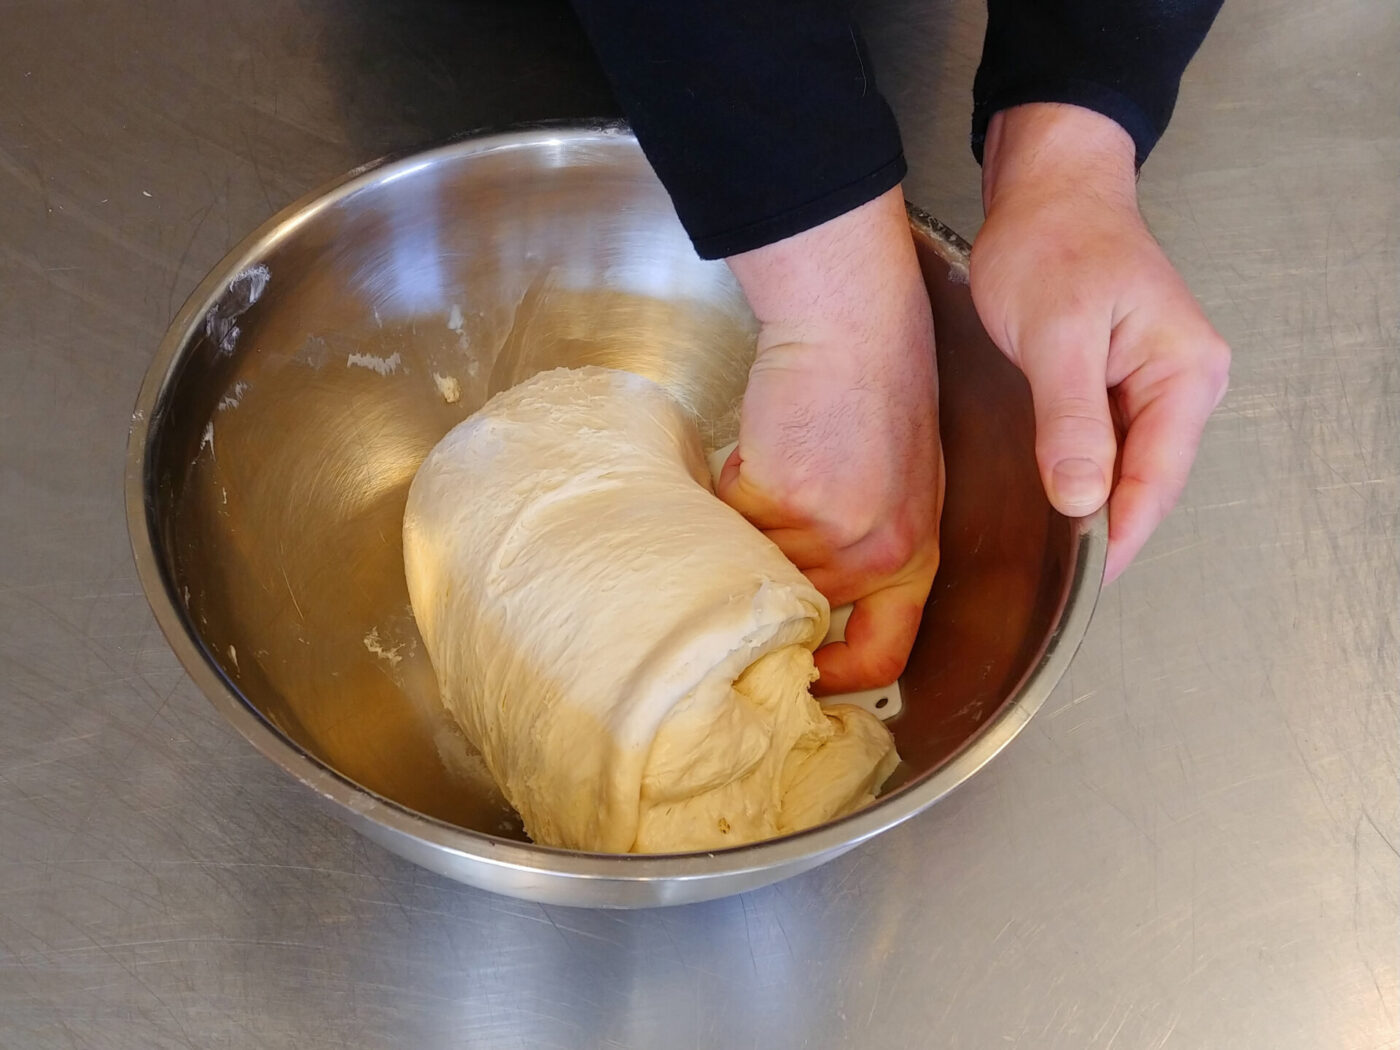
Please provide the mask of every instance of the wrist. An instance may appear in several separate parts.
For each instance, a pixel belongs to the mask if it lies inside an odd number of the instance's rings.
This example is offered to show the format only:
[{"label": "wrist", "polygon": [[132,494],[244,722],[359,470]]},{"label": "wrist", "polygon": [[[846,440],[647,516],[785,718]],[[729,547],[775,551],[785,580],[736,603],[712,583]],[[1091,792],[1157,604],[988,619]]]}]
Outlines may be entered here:
[{"label": "wrist", "polygon": [[900,296],[910,276],[922,286],[901,189],[898,185],[878,197],[823,224],[783,240],[727,259],[759,322],[766,327],[779,325],[800,341],[813,332],[855,328],[878,306],[881,295]]},{"label": "wrist", "polygon": [[989,123],[984,156],[982,187],[985,212],[990,213],[999,199],[1009,195],[1031,194],[1046,195],[1068,191],[1080,195],[1091,194],[1102,201],[1136,207],[1135,147],[1131,136],[1111,118],[1083,107],[1059,103],[1030,103],[997,112]]}]

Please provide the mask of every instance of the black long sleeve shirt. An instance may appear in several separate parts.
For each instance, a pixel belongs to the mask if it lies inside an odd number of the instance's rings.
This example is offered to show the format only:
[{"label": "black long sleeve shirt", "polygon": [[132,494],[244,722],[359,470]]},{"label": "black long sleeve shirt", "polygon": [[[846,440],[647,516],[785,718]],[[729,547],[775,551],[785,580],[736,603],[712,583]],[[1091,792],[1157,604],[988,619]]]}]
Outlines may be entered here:
[{"label": "black long sleeve shirt", "polygon": [[[713,259],[757,248],[808,229],[872,199],[898,183],[907,171],[893,112],[877,89],[873,67],[858,28],[841,0],[573,0],[644,150],[671,197],[700,255]],[[988,0],[988,24],[982,60],[973,85],[972,148],[980,163],[987,124],[997,110],[1044,100],[1076,104],[1110,116],[1132,136],[1140,165],[1166,129],[1182,73],[1204,38],[1223,0]]]}]

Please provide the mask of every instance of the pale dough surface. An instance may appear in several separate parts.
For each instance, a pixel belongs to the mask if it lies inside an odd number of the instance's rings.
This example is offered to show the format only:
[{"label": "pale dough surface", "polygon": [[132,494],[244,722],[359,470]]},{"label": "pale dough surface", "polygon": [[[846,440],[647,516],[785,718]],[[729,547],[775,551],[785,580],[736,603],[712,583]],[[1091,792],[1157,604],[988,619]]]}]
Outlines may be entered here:
[{"label": "pale dough surface", "polygon": [[411,486],[404,523],[405,566],[413,608],[444,699],[537,843],[605,852],[675,852],[717,849],[795,831],[868,804],[898,762],[891,736],[877,718],[852,706],[821,708],[808,692],[815,673],[811,652],[824,636],[829,614],[826,601],[769,540],[714,495],[694,422],[661,387],[631,373],[593,367],[543,373],[499,395],[448,434],[427,458]]}]

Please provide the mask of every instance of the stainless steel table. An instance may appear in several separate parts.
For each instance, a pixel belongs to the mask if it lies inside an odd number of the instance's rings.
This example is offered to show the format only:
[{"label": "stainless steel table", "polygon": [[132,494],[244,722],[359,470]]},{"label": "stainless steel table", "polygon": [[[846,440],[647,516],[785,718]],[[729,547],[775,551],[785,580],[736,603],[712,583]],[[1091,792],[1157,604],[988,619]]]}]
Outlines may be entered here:
[{"label": "stainless steel table", "polygon": [[[665,912],[599,913],[532,906],[471,891],[406,865],[333,822],[221,723],[174,663],[137,590],[120,509],[123,436],[138,381],[170,314],[222,251],[278,206],[353,164],[479,125],[614,109],[567,9],[556,3],[198,0],[132,5],[83,0],[0,2],[0,993],[0,1047],[758,1047],[1373,1050],[1397,1047],[1397,675],[1400,513],[1400,7],[1371,0],[1232,0],[1186,80],[1176,122],[1142,179],[1145,212],[1237,353],[1232,392],[1213,425],[1187,496],[1132,571],[1108,592],[1071,675],[1017,743],[965,789],[917,820],[817,872],[750,896]],[[978,0],[864,5],[881,77],[901,117],[911,162],[910,196],[969,235],[978,223],[975,170],[964,141],[983,16]]]}]

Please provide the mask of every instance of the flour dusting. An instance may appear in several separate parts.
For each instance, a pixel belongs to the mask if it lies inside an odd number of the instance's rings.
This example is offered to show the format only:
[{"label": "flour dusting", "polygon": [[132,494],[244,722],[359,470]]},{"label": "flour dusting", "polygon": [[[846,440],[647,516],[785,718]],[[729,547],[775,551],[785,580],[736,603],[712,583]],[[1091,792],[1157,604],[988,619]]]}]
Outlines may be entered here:
[{"label": "flour dusting", "polygon": [[381,641],[377,627],[372,629],[364,638],[363,643],[368,652],[375,656],[388,662],[392,668],[396,666],[402,661],[401,651],[404,647],[403,644],[387,649]]},{"label": "flour dusting", "polygon": [[217,406],[217,411],[226,411],[236,407],[240,404],[242,397],[249,387],[245,381],[237,381],[229,393],[220,400]]},{"label": "flour dusting", "polygon": [[396,352],[386,358],[364,353],[352,353],[348,355],[346,361],[347,367],[360,367],[373,371],[382,376],[387,376],[397,371],[402,361],[400,353]]},{"label": "flour dusting", "polygon": [[434,373],[433,378],[440,394],[446,403],[455,404],[461,399],[461,384],[455,377],[441,375]]}]

